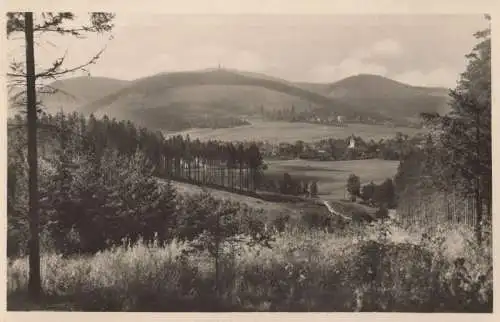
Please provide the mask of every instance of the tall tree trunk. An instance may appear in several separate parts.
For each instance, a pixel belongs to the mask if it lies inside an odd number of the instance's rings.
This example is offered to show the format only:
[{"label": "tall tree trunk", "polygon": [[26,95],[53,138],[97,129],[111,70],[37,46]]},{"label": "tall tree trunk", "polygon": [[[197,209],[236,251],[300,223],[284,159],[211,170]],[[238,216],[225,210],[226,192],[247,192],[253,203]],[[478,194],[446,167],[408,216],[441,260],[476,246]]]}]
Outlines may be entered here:
[{"label": "tall tree trunk", "polygon": [[202,165],[201,161],[201,157],[197,157],[197,161],[196,174],[196,182],[199,183],[200,181],[200,173]]},{"label": "tall tree trunk", "polygon": [[492,201],[491,194],[489,194],[487,198],[487,204],[486,202],[488,221],[491,225],[492,216],[492,212],[491,214],[492,208]]},{"label": "tall tree trunk", "polygon": [[220,254],[220,244],[221,240],[220,239],[221,235],[220,228],[220,214],[217,210],[216,217],[215,242],[215,290],[217,302],[219,299],[220,291],[219,287],[220,273],[219,268],[220,270],[220,262],[219,258]]},{"label": "tall tree trunk", "polygon": [[242,163],[240,163],[239,168],[239,189],[240,193],[242,191],[243,179],[243,167]]},{"label": "tall tree trunk", "polygon": [[33,12],[25,12],[25,19],[26,58],[27,104],[28,140],[29,190],[29,228],[30,232],[29,249],[29,280],[28,287],[30,296],[34,299],[38,299],[41,294],[40,258],[39,237],[39,214],[38,191],[37,146],[37,120],[35,63],[34,55],[33,24]]},{"label": "tall tree trunk", "polygon": [[[478,171],[476,172],[475,187],[476,215],[475,232],[478,244],[481,244],[482,240],[482,204],[481,181],[480,172]],[[476,145],[475,143],[476,149],[476,153],[477,161],[476,159],[477,164],[476,165],[479,170],[481,167],[480,152],[481,154],[480,128],[480,124],[481,118],[478,110],[476,113]]]},{"label": "tall tree trunk", "polygon": [[482,244],[482,213],[483,215],[482,206],[482,201],[480,187],[480,177],[476,178],[475,199],[476,220],[475,223],[475,233],[478,244]]}]

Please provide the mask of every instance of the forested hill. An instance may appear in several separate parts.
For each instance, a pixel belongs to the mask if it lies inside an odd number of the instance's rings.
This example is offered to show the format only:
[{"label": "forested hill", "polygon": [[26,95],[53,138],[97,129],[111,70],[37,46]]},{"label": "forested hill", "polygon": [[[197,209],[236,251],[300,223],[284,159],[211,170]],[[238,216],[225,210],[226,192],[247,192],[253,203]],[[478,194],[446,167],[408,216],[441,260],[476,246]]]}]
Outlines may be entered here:
[{"label": "forested hill", "polygon": [[334,83],[324,84],[294,83],[267,75],[224,69],[210,69],[190,72],[161,73],[133,81],[125,81],[102,78],[80,78],[61,80],[51,85],[65,92],[52,95],[44,95],[42,98],[49,111],[57,111],[62,108],[65,112],[77,110],[87,115],[93,113],[97,116],[107,115],[111,118],[129,120],[152,129],[177,130],[195,127],[228,127],[245,124],[241,121],[247,116],[268,111],[289,110],[292,106],[296,112],[320,110],[352,118],[360,118],[372,117],[376,119],[405,120],[416,117],[423,112],[442,112],[446,110],[447,96],[447,89],[415,87],[375,75],[359,75],[350,77]]}]

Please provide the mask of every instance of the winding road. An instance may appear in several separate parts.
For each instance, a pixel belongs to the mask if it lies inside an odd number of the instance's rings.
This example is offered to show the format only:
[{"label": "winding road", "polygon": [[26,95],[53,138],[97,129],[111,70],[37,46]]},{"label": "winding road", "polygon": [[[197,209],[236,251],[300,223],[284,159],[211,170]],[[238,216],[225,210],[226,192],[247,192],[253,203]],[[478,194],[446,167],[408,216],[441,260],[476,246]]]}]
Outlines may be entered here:
[{"label": "winding road", "polygon": [[329,201],[323,200],[321,200],[320,203],[324,204],[328,210],[332,215],[338,216],[344,219],[344,220],[351,221],[352,219],[353,218],[344,215],[333,208]]}]

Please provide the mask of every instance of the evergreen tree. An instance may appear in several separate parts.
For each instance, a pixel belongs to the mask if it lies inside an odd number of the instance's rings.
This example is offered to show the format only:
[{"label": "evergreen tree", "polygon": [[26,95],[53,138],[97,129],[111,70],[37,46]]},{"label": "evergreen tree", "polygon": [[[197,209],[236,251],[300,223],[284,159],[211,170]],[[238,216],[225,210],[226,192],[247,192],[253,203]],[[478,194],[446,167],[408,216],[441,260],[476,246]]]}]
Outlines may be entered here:
[{"label": "evergreen tree", "polygon": [[[424,115],[428,120],[432,120],[437,125],[435,130],[439,132],[439,142],[443,149],[445,154],[441,165],[448,173],[455,190],[461,193],[464,198],[471,196],[475,199],[476,213],[476,225],[475,229],[478,242],[482,241],[483,205],[487,207],[488,220],[490,221],[492,196],[491,116],[491,27],[486,29],[478,32],[474,36],[480,41],[467,56],[468,64],[465,71],[461,74],[456,88],[450,91],[451,100],[451,112],[446,116]],[[485,16],[488,21],[491,17]],[[438,178],[437,183],[442,178]]]},{"label": "evergreen tree", "polygon": [[368,184],[363,186],[361,190],[361,197],[364,201],[368,201],[372,199],[374,194],[375,189],[375,185],[372,181]]},{"label": "evergreen tree", "polygon": [[375,187],[373,195],[373,199],[375,203],[382,207],[389,208],[394,208],[395,204],[395,190],[393,182],[391,179],[387,179],[380,185]]},{"label": "evergreen tree", "polygon": [[318,193],[318,188],[317,183],[314,179],[314,181],[312,181],[310,187],[310,191],[311,197],[317,197]]},{"label": "evergreen tree", "polygon": [[352,174],[348,177],[347,184],[347,191],[353,196],[359,196],[361,191],[360,192],[361,187],[360,178],[354,174]]}]

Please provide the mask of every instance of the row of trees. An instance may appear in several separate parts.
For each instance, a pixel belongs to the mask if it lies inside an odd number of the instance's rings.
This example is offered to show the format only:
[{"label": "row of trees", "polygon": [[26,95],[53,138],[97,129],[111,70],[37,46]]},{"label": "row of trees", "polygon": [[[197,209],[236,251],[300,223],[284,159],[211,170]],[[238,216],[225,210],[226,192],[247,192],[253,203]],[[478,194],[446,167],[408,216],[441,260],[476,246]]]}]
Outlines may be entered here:
[{"label": "row of trees", "polygon": [[293,178],[288,172],[284,172],[281,179],[275,178],[277,179],[269,178],[273,176],[266,176],[263,181],[259,187],[261,190],[288,195],[302,196],[313,197],[317,197],[318,193],[318,184],[316,180],[309,180],[297,178]]},{"label": "row of trees", "polygon": [[232,190],[249,191],[255,191],[258,186],[259,180],[262,176],[262,172],[264,168],[262,156],[259,149],[255,143],[238,143],[226,142],[211,140],[203,142],[197,139],[192,141],[189,136],[183,137],[179,135],[167,138],[163,144],[163,154],[159,164],[159,170],[160,174],[173,178],[189,181],[202,184],[209,184],[226,187]]},{"label": "row of trees", "polygon": [[[344,138],[329,138],[314,142],[306,142],[299,140],[294,143],[282,143],[275,145],[270,145],[263,142],[257,142],[263,156],[268,157],[291,158],[297,158],[315,160],[350,160],[373,159],[377,158],[387,160],[400,160],[406,155],[420,146],[425,141],[425,137],[421,135],[410,136],[402,133],[398,133],[392,138],[381,139],[377,141],[371,139],[366,141],[361,137],[354,135]],[[349,147],[352,139],[354,142],[354,147]]]}]

